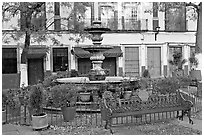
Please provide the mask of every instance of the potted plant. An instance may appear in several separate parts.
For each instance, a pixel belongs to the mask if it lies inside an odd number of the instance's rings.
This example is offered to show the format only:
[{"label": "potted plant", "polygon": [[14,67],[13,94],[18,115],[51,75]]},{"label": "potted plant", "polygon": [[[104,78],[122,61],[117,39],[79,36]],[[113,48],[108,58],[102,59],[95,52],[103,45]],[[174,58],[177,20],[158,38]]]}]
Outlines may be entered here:
[{"label": "potted plant", "polygon": [[2,123],[5,123],[6,121],[6,113],[7,99],[7,95],[3,90],[2,95]]},{"label": "potted plant", "polygon": [[51,88],[51,90],[53,102],[54,107],[59,108],[61,108],[64,120],[66,122],[73,120],[75,116],[76,112],[76,103],[78,96],[77,89],[75,85],[73,84],[59,84],[61,85],[57,85]]},{"label": "potted plant", "polygon": [[173,55],[173,60],[168,60],[169,64],[170,64],[174,66],[174,71],[172,72],[172,76],[183,76],[184,75],[183,66],[187,61],[187,60],[182,58],[182,53],[177,51],[175,51]]},{"label": "potted plant", "polygon": [[199,62],[198,63],[198,59],[194,56],[196,55],[194,54],[189,58],[190,66],[191,64],[190,76],[194,79],[200,81],[201,79],[201,71],[200,70],[196,70],[197,67]]},{"label": "potted plant", "polygon": [[31,114],[32,120],[32,125],[33,129],[37,130],[38,129],[42,129],[48,127],[48,121],[47,114],[43,112],[43,107],[45,107],[47,103],[48,99],[48,96],[45,89],[44,89],[42,84],[40,83],[36,85],[33,85],[30,90],[29,107],[30,112],[32,115]]}]

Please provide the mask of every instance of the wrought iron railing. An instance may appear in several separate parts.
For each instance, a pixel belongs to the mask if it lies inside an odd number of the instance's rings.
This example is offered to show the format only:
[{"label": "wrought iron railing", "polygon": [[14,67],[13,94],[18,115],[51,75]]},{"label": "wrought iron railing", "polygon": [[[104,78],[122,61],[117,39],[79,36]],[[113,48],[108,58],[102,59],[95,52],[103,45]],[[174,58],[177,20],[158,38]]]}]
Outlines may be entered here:
[{"label": "wrought iron railing", "polygon": [[[101,115],[100,106],[99,108],[100,103],[96,102],[78,102],[77,105],[77,112],[74,120],[73,120],[69,122],[64,122],[62,113],[60,108],[48,107],[44,107],[44,112],[46,112],[48,116],[49,125],[57,126],[61,127],[61,126],[65,127],[70,126],[74,127],[83,126],[100,127],[105,125],[105,121],[102,120]],[[114,126],[116,123],[117,125],[124,124],[132,124],[130,123],[138,124],[149,123],[159,121],[161,121],[174,118],[177,116],[177,112],[175,110],[174,112],[170,112],[152,113],[139,116],[132,116],[120,117],[114,118],[112,122],[113,122]],[[22,105],[18,110],[17,112],[9,109],[10,108],[6,107],[6,123],[18,124],[25,125],[31,125],[31,119],[27,106]],[[195,104],[192,108],[192,114],[197,113],[195,112],[201,111],[202,102],[202,98],[199,98],[194,96],[190,94],[183,93],[184,98],[188,100],[190,100]]]},{"label": "wrought iron railing", "polygon": [[[146,19],[140,19],[140,20],[132,18],[118,18],[120,19],[114,18],[102,18],[100,19],[102,23],[102,27],[106,27],[109,28],[114,31],[115,30],[144,30],[148,30],[148,20]],[[65,29],[71,30],[78,29],[83,29],[87,27],[90,27],[91,25],[92,20],[88,18],[83,19],[77,20],[74,24],[74,21],[73,20],[69,20],[67,23],[67,25],[63,24],[62,26],[67,26],[61,28],[62,30]]]}]

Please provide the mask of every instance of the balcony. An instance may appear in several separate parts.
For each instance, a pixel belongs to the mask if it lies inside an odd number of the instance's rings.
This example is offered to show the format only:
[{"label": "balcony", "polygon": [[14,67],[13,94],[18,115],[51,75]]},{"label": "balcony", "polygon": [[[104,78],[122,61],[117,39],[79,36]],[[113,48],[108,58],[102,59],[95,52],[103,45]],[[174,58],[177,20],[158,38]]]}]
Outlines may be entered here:
[{"label": "balcony", "polygon": [[[141,31],[148,30],[148,21],[147,19],[135,20],[137,19],[127,18],[118,18],[120,19],[114,18],[103,18],[101,19],[102,25],[102,27],[106,27],[111,29],[113,31],[123,30],[124,31]],[[90,27],[91,25],[92,20],[90,19],[83,19],[74,23],[73,19],[68,22],[67,29],[70,30],[74,30],[79,29],[81,30],[87,27]]]}]

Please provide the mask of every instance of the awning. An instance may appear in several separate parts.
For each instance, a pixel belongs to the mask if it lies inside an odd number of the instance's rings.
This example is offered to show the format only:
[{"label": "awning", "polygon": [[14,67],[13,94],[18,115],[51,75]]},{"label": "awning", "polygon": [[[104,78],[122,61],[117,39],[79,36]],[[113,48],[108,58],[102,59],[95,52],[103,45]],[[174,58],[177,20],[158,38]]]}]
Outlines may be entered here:
[{"label": "awning", "polygon": [[47,48],[41,47],[35,47],[31,48],[31,46],[28,50],[27,54],[27,58],[44,58],[42,57],[46,56]]},{"label": "awning", "polygon": [[[107,57],[122,57],[123,53],[122,54],[121,47],[119,46],[113,46],[113,48],[108,50],[104,52],[104,56]],[[80,47],[73,47],[72,51],[71,51],[73,55],[77,56],[79,58],[90,58],[91,54],[87,51],[86,51]]]}]

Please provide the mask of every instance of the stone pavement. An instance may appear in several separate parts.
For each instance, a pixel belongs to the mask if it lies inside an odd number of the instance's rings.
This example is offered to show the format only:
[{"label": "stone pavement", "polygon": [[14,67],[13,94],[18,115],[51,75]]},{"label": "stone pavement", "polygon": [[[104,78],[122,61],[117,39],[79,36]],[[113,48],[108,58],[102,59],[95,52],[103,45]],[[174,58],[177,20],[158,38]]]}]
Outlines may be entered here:
[{"label": "stone pavement", "polygon": [[39,132],[35,131],[34,132],[31,126],[23,126],[11,124],[3,124],[2,127],[2,135],[39,135]]},{"label": "stone pavement", "polygon": [[[2,125],[2,135],[40,135],[40,133],[38,131],[34,131],[31,126],[23,126],[11,124],[6,124]],[[176,119],[171,121],[171,123],[174,123],[176,125],[183,125],[181,126],[192,128],[190,129],[198,130],[202,132],[202,121],[201,119],[197,119],[193,118],[192,119],[194,123],[193,125],[188,123],[188,118],[185,118],[185,116],[183,121],[181,121]],[[118,129],[114,129],[115,133],[113,134],[118,135],[132,135],[137,134],[144,135],[144,133],[143,132],[139,133],[138,134],[138,130],[136,130],[129,128],[125,128],[121,127],[117,130]]]}]

